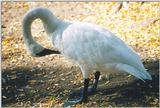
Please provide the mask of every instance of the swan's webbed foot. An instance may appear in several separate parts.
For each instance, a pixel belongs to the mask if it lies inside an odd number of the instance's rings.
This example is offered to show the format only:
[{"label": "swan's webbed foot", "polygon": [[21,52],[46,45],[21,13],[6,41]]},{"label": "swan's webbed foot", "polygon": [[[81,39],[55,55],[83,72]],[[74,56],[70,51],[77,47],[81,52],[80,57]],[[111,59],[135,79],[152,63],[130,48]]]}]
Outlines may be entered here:
[{"label": "swan's webbed foot", "polygon": [[[65,107],[70,106],[74,104],[85,102],[87,102],[88,96],[88,91],[89,79],[85,79],[84,82],[84,86],[83,93],[80,94],[81,96],[82,97],[74,99],[71,101],[66,102],[62,105]],[[79,95],[79,94],[78,94],[78,95]]]},{"label": "swan's webbed foot", "polygon": [[[70,94],[69,97],[69,98],[73,99],[71,98],[80,98],[83,94],[83,90],[81,89],[76,91],[75,91]],[[89,88],[88,89],[88,96],[93,95],[96,91],[96,89],[92,87],[91,87]]]},{"label": "swan's webbed foot", "polygon": [[[96,89],[97,87],[100,74],[100,73],[98,70],[95,74],[95,80],[93,86],[90,88],[88,88],[89,83],[89,79],[85,79],[84,82],[84,87],[83,91],[73,93],[69,96],[73,98],[74,97],[75,98],[76,96],[76,99],[74,99],[71,101],[65,102],[64,104],[65,108],[67,106],[73,105],[78,103],[87,102],[88,96],[89,95],[93,95],[96,91]],[[77,98],[78,97],[80,98]]]},{"label": "swan's webbed foot", "polygon": [[86,102],[88,101],[87,98],[79,97],[81,98],[76,98],[70,101],[64,103],[63,106],[64,107],[70,106],[76,104]]}]

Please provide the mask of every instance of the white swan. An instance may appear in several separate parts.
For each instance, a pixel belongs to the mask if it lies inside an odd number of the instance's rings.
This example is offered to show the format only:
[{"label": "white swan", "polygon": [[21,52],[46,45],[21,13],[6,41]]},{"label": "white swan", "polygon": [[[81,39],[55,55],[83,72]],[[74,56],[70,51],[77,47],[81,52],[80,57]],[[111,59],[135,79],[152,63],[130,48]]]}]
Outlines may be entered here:
[{"label": "white swan", "polygon": [[89,80],[89,74],[96,70],[97,71],[95,75],[96,79],[96,84],[92,87],[96,89],[100,72],[104,73],[105,74],[112,72],[126,72],[144,81],[146,79],[152,80],[150,79],[152,79],[149,73],[147,73],[141,61],[140,57],[121,40],[112,33],[111,32],[96,25],[80,22],[69,22],[63,21],[55,17],[52,13],[52,12],[45,8],[37,7],[39,8],[34,8],[28,11],[24,17],[23,22],[23,34],[25,43],[30,53],[34,56],[35,56],[42,53],[45,49],[40,45],[36,42],[34,40],[32,37],[31,30],[31,24],[36,18],[40,18],[42,21],[44,25],[45,30],[56,48],[66,57],[71,59],[78,64],[82,72],[84,80],[84,86],[83,95],[79,102],[85,101],[87,98],[87,92]]}]

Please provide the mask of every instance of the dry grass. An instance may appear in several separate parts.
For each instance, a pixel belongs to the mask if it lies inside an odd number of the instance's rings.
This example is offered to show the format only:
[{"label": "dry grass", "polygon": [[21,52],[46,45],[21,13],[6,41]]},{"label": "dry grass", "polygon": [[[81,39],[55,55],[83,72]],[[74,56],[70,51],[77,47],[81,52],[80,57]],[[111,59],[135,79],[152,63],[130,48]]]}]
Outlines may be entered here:
[{"label": "dry grass", "polygon": [[[53,11],[55,15],[64,20],[79,21],[90,22],[101,26],[108,29],[114,33],[135,50],[140,55],[142,59],[146,59],[155,60],[160,59],[160,2],[132,2],[120,4],[116,2],[2,2],[2,75],[7,74],[9,75],[13,73],[14,77],[17,72],[21,72],[28,73],[32,75],[30,80],[26,82],[27,84],[23,89],[27,91],[28,95],[21,93],[24,95],[22,99],[17,99],[18,103],[8,103],[11,101],[4,105],[9,106],[17,106],[17,104],[22,103],[22,105],[26,104],[33,105],[30,103],[35,102],[48,103],[49,106],[61,106],[65,99],[60,99],[56,97],[57,93],[69,93],[62,89],[71,90],[72,86],[76,88],[80,86],[82,79],[81,74],[79,68],[72,63],[61,56],[57,55],[53,55],[40,58],[34,58],[27,54],[25,48],[24,43],[22,37],[22,28],[21,23],[24,15],[30,8],[40,6],[46,7]],[[79,106],[118,106],[116,105],[122,106],[126,105],[127,106],[158,106],[157,92],[153,91],[151,95],[146,95],[146,97],[141,99],[148,100],[142,104],[137,101],[133,100],[133,104],[122,102],[123,104],[112,103],[112,98],[116,98],[109,95],[103,95],[99,94],[94,96],[91,98],[92,102],[85,104],[76,105]],[[38,40],[41,43],[45,46],[51,48],[51,43],[45,38],[47,37],[43,29],[41,21],[36,20],[32,27],[33,34]],[[38,97],[40,94],[47,93],[46,92],[51,94],[54,96]],[[123,76],[121,80],[117,80],[111,81],[129,81],[130,77],[126,80]],[[3,100],[7,100],[8,96],[3,96]],[[106,83],[109,85],[116,85],[113,83]],[[62,75],[63,79],[56,77]],[[155,68],[153,72],[157,72],[157,68]],[[115,92],[117,98],[120,95]],[[33,90],[34,92],[30,97],[30,95]],[[25,71],[24,67],[29,69]],[[36,100],[32,100],[32,96]],[[7,73],[9,69],[11,71],[8,73]],[[95,99],[101,99],[96,101]],[[75,82],[72,81],[73,78]]]}]

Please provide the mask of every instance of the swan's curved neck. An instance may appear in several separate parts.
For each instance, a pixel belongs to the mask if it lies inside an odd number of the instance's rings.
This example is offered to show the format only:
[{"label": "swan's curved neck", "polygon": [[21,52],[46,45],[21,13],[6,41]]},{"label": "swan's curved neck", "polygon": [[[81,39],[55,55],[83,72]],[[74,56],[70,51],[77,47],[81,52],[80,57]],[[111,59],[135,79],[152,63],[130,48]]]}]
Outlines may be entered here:
[{"label": "swan's curved neck", "polygon": [[[35,19],[40,18],[42,20],[45,30],[48,33],[46,34],[52,33],[56,30],[61,21],[62,20],[60,20],[52,14],[52,12],[45,8],[34,8],[29,11],[27,13],[24,17],[23,22],[23,33],[25,44],[26,44],[28,48],[31,53],[36,53],[41,51],[42,49],[43,51],[43,47],[40,45],[35,41],[34,40],[32,36],[31,29],[31,25],[32,23]],[[33,47],[34,45],[34,49]]]}]

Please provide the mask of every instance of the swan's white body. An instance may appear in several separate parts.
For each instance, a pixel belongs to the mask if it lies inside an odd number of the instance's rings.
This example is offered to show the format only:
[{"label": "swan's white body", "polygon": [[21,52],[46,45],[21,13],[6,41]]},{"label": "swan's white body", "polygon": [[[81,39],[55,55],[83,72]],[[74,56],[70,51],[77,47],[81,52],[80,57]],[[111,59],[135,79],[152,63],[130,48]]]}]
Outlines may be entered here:
[{"label": "swan's white body", "polygon": [[[39,17],[44,23],[45,29],[52,41],[55,47],[66,57],[70,58],[80,66],[82,72],[85,79],[89,77],[90,73],[94,71],[95,70],[97,70],[106,74],[112,72],[126,72],[142,80],[147,79],[151,80],[151,77],[149,73],[147,73],[140,59],[140,57],[121,40],[109,31],[98,26],[91,24],[87,23],[75,22],[65,22],[58,19],[48,10],[44,8],[37,8],[30,10],[26,15],[24,19],[25,19],[23,24],[24,28],[25,29],[31,25],[32,24],[30,22],[27,26],[26,22],[28,22],[29,18],[29,17],[39,15]],[[30,52],[31,52],[33,56],[34,54],[43,50],[43,47],[36,43],[32,38],[31,34],[24,30],[24,35],[25,41]],[[31,22],[38,17],[32,17],[30,21]],[[45,17],[43,16],[46,15]]]}]

